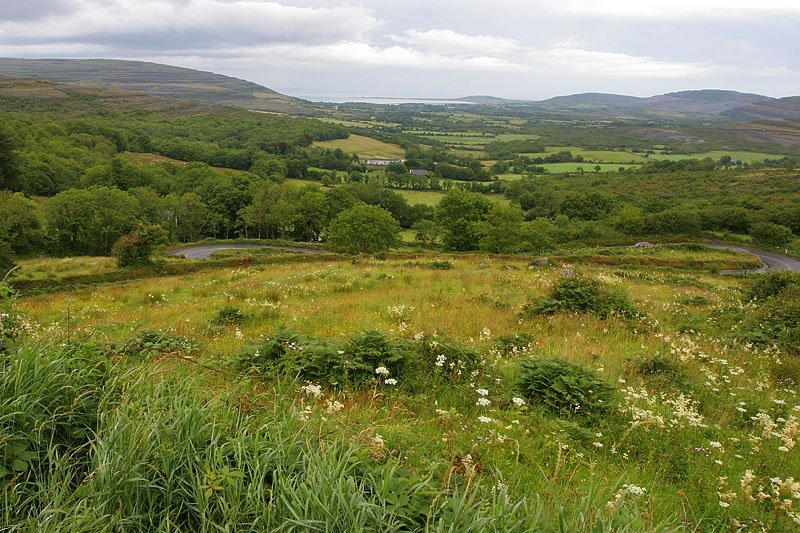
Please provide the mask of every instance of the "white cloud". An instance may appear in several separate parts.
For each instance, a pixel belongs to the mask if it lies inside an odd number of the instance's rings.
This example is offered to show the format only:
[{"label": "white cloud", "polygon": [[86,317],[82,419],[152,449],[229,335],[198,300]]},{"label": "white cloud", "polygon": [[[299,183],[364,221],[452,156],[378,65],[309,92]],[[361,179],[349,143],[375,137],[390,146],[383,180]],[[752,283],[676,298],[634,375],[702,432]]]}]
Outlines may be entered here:
[{"label": "white cloud", "polygon": [[648,57],[639,57],[628,54],[569,47],[556,47],[542,51],[530,53],[531,62],[540,68],[551,70],[562,75],[580,75],[606,77],[635,78],[683,78],[688,79],[698,76],[713,76],[725,69],[711,64],[698,62],[677,62],[661,61]]},{"label": "white cloud", "polygon": [[289,67],[293,68],[302,65],[325,69],[342,65],[352,67],[379,67],[403,69],[476,71],[514,71],[525,70],[525,66],[503,58],[488,56],[454,56],[427,52],[397,45],[385,47],[376,46],[366,43],[352,41],[313,46],[291,45],[276,45],[254,48],[243,48],[238,51],[241,57],[254,57],[261,64]]},{"label": "white cloud", "polygon": [[512,39],[483,35],[476,36],[463,34],[449,29],[436,29],[426,30],[412,29],[406,31],[404,36],[391,36],[395,41],[433,52],[452,55],[486,55],[507,54],[516,51],[519,47]]},{"label": "white cloud", "polygon": [[677,19],[683,20],[699,18],[706,19],[728,19],[783,15],[800,16],[800,3],[795,0],[622,0],[559,0],[555,2],[541,2],[541,9],[552,12],[562,12],[581,18],[603,17],[608,18],[640,19],[645,18],[665,21]]}]

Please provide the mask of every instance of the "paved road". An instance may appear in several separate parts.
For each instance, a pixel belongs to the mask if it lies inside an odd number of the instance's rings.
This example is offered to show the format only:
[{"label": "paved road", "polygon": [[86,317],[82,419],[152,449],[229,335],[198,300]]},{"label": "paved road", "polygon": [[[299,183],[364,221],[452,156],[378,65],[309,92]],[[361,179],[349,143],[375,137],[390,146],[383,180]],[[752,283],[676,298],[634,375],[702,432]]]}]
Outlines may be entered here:
[{"label": "paved road", "polygon": [[712,242],[709,247],[716,249],[724,249],[749,253],[759,257],[770,271],[783,271],[792,270],[796,271],[800,270],[800,260],[795,258],[767,251],[754,248],[730,245],[726,245]]},{"label": "paved road", "polygon": [[260,244],[217,244],[215,245],[193,246],[171,251],[173,255],[186,257],[188,259],[208,259],[217,251],[233,249],[250,249],[267,248],[294,252],[318,254],[327,252],[327,250],[311,248]]}]

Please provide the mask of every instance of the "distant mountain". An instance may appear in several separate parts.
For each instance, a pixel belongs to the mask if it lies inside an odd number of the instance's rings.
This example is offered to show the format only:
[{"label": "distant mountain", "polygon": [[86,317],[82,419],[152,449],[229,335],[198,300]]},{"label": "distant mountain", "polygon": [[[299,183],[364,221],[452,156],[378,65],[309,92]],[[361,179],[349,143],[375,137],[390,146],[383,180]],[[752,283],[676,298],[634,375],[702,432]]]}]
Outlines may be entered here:
[{"label": "distant mountain", "polygon": [[725,111],[723,115],[733,120],[783,120],[800,121],[800,96],[793,96],[761,102],[756,102],[729,110]]},{"label": "distant mountain", "polygon": [[[730,91],[709,89],[675,92],[649,97],[639,97],[600,93],[588,93],[560,96],[540,101],[518,101],[506,100],[505,103],[527,106],[532,110],[561,114],[582,114],[592,116],[615,117],[626,116],[701,119],[730,119],[725,113],[743,106],[767,104],[775,99],[762,95]],[[482,103],[491,103],[487,98]]]},{"label": "distant mountain", "polygon": [[33,77],[73,85],[92,86],[132,91],[157,96],[189,99],[256,110],[306,114],[314,113],[308,102],[282,94],[257,84],[236,78],[203,71],[146,62],[99,59],[22,59],[0,58],[0,74],[23,77]]},{"label": "distant mountain", "polygon": [[488,104],[493,103],[499,103],[505,101],[505,99],[488,95],[473,95],[459,98],[456,100],[467,102]]},{"label": "distant mountain", "polygon": [[766,96],[755,94],[721,90],[694,90],[669,93],[662,95],[643,99],[645,109],[651,112],[696,113],[710,115],[718,115],[735,108],[751,104],[756,104],[771,101],[775,99]]},{"label": "distant mountain", "polygon": [[537,102],[536,103],[547,107],[559,109],[616,109],[639,108],[643,99],[635,97],[615,94],[595,93],[583,93],[579,94],[560,96]]}]

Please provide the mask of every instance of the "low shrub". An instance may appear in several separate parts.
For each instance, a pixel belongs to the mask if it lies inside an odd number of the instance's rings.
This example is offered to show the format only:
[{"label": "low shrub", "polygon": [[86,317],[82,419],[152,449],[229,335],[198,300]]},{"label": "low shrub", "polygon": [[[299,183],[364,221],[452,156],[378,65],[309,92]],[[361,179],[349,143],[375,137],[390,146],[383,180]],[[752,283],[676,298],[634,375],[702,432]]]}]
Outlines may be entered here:
[{"label": "low shrub", "polygon": [[786,271],[782,272],[770,272],[757,276],[751,284],[745,294],[746,301],[762,301],[774,296],[778,295],[790,287],[796,286],[800,286],[800,272]]},{"label": "low shrub", "polygon": [[336,386],[365,384],[376,378],[375,368],[386,367],[390,377],[397,377],[413,364],[417,357],[412,345],[407,341],[391,338],[383,332],[369,331],[355,334],[345,341],[334,339],[320,339],[304,335],[288,329],[281,329],[258,346],[247,347],[237,358],[237,368],[259,375],[269,375],[273,376],[288,375],[302,379]]},{"label": "low shrub", "polygon": [[13,251],[10,244],[0,238],[0,280],[17,265],[16,264]]},{"label": "low shrub", "polygon": [[740,313],[741,321],[737,329],[739,338],[744,341],[763,346],[776,346],[786,353],[800,354],[800,285],[789,285],[776,295],[767,298],[753,309]]},{"label": "low shrub", "polygon": [[616,390],[594,371],[556,357],[534,357],[522,361],[516,386],[521,395],[532,405],[539,405],[552,414],[559,417],[580,419],[595,423],[616,409]]},{"label": "low shrub", "polygon": [[0,347],[5,347],[4,340],[15,338],[19,333],[19,327],[17,318],[17,314],[12,305],[15,293],[8,283],[0,280]]},{"label": "low shrub", "polygon": [[245,319],[244,313],[238,308],[231,306],[224,306],[217,311],[211,320],[211,324],[217,326],[240,325]]},{"label": "low shrub", "polygon": [[191,354],[199,351],[199,344],[182,337],[168,335],[158,331],[144,331],[133,337],[123,341],[111,345],[111,350],[115,353],[126,355],[137,355],[148,356],[175,353]]},{"label": "low shrub", "polygon": [[472,348],[451,340],[428,338],[423,338],[419,343],[418,349],[426,369],[434,368],[439,373],[446,376],[450,379],[463,380],[470,379],[472,373],[482,368],[484,363],[484,357]]},{"label": "low shrub", "polygon": [[116,259],[118,267],[123,268],[145,266],[150,264],[151,245],[139,232],[134,231],[119,238],[114,244],[111,250],[111,255]]},{"label": "low shrub", "polygon": [[514,334],[497,338],[495,342],[495,350],[501,355],[505,357],[514,356],[522,353],[534,343],[534,336],[528,333],[516,333]]},{"label": "low shrub", "polygon": [[639,357],[633,361],[633,366],[636,373],[642,376],[648,377],[657,382],[661,382],[674,385],[680,387],[684,387],[687,381],[686,373],[681,366],[677,362],[657,354],[651,357]]},{"label": "low shrub", "polygon": [[704,306],[710,303],[708,299],[704,296],[697,295],[695,296],[689,296],[684,298],[680,300],[680,304],[687,306]]},{"label": "low shrub", "polygon": [[435,260],[421,265],[423,268],[435,270],[448,270],[454,268],[453,264],[449,261],[445,260]]},{"label": "low shrub", "polygon": [[604,282],[591,278],[577,275],[564,277],[551,291],[550,296],[532,301],[525,305],[522,312],[522,317],[529,318],[545,315],[550,315],[560,311],[565,312],[594,313],[603,318],[611,316],[621,316],[627,318],[632,318],[642,315],[630,302],[625,294],[609,287]]}]

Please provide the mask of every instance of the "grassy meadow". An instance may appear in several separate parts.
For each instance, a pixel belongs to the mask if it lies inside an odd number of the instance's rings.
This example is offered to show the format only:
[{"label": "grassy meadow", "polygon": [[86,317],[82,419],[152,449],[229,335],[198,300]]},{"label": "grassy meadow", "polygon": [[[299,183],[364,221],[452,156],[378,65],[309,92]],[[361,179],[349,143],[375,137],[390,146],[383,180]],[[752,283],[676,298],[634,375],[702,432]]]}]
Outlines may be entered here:
[{"label": "grassy meadow", "polygon": [[314,143],[314,146],[318,146],[330,149],[340,149],[347,153],[356,153],[359,157],[386,158],[405,158],[405,151],[400,146],[383,142],[379,140],[359,135],[352,134],[346,139],[339,139],[328,141],[319,141]]},{"label": "grassy meadow", "polygon": [[[742,297],[751,280],[712,273],[722,265],[752,265],[752,257],[731,252],[675,248],[613,251],[599,257],[616,258],[613,264],[599,264],[598,254],[585,251],[552,258],[551,264],[531,266],[528,258],[511,256],[396,254],[384,258],[322,259],[279,264],[254,263],[21,298],[14,302],[27,347],[76,346],[71,355],[51,349],[60,359],[91,360],[100,352],[109,385],[96,401],[102,415],[81,452],[81,467],[73,470],[53,455],[37,474],[46,496],[22,481],[6,498],[41,498],[37,514],[3,517],[19,527],[53,531],[107,528],[210,530],[222,523],[247,529],[489,531],[664,531],[793,530],[798,519],[800,459],[795,443],[800,434],[797,386],[800,370],[796,357],[765,346],[737,341],[724,317],[749,310]],[[521,361],[551,355],[590,371],[610,389],[618,407],[598,417],[557,414],[520,392]],[[565,279],[562,265],[625,296],[637,313],[629,317],[568,312],[532,316],[531,306]],[[375,329],[404,355],[355,383],[314,374],[313,356],[325,347],[343,358],[355,357],[360,333]],[[278,347],[301,364],[291,373],[243,365]],[[25,348],[13,356],[20,368],[28,364],[46,380],[78,379],[75,374],[46,374],[59,366],[25,356]],[[30,261],[25,270],[55,273],[65,268]],[[106,269],[102,261],[85,260],[86,272]],[[144,437],[157,427],[169,432],[156,439]],[[583,409],[594,408],[589,394]]]}]

